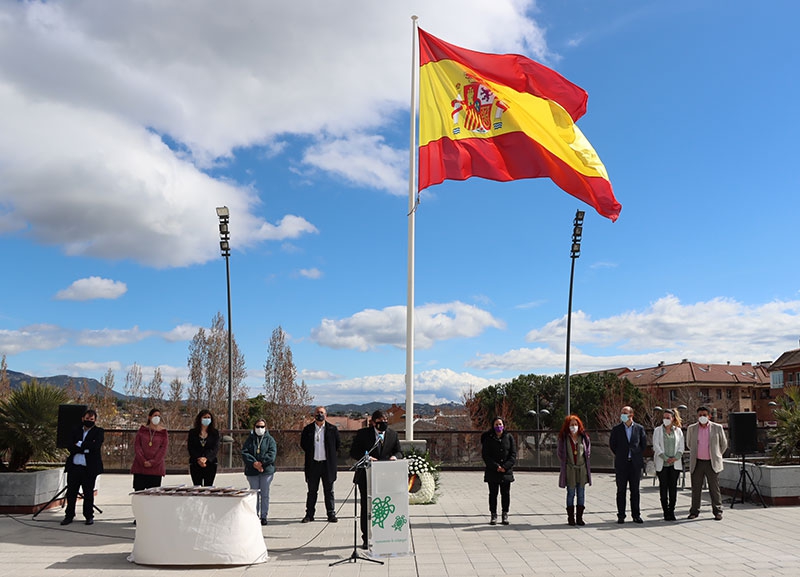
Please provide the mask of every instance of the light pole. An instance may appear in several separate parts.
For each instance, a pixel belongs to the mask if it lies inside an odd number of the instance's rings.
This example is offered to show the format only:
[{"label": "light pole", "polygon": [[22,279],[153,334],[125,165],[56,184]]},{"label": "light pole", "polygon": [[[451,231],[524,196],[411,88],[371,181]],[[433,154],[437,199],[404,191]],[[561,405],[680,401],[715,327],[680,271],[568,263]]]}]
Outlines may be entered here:
[{"label": "light pole", "polygon": [[229,211],[227,206],[217,207],[216,211],[219,218],[220,244],[221,256],[225,257],[226,267],[227,290],[228,350],[228,429],[233,431],[233,397],[232,382],[233,378],[232,359],[232,340],[231,317],[231,295],[230,272],[229,260],[230,254]]},{"label": "light pole", "polygon": [[577,209],[573,224],[573,230],[571,250],[570,254],[571,260],[571,267],[569,287],[568,312],[567,319],[566,346],[565,392],[565,411],[567,415],[571,415],[570,404],[570,351],[572,306],[574,273],[575,267],[575,261],[580,255],[580,245],[582,238],[582,229],[585,212]]}]

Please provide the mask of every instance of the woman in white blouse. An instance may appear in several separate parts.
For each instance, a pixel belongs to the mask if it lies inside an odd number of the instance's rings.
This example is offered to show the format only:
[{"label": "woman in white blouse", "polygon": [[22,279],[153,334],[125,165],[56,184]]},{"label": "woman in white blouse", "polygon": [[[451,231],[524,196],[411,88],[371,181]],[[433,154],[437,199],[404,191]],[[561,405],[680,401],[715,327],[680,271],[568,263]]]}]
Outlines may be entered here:
[{"label": "woman in white blouse", "polygon": [[681,420],[677,409],[665,409],[663,415],[663,424],[653,430],[653,439],[654,461],[660,488],[660,497],[664,520],[671,521],[677,520],[674,513],[676,501],[678,479],[683,468],[682,459],[684,448],[684,437],[681,428]]}]

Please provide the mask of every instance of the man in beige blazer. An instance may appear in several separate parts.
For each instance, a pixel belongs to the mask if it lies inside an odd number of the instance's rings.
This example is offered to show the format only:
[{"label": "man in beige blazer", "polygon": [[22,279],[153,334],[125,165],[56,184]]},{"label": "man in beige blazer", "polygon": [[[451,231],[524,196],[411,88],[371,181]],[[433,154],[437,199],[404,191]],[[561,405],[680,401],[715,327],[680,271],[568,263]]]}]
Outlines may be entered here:
[{"label": "man in beige blazer", "polygon": [[710,421],[708,407],[702,406],[697,409],[697,422],[688,427],[686,435],[687,448],[690,452],[690,465],[692,496],[690,512],[687,519],[694,519],[698,517],[700,508],[702,487],[704,478],[707,482],[715,520],[722,520],[722,502],[718,476],[723,469],[723,455],[729,445],[722,425]]}]

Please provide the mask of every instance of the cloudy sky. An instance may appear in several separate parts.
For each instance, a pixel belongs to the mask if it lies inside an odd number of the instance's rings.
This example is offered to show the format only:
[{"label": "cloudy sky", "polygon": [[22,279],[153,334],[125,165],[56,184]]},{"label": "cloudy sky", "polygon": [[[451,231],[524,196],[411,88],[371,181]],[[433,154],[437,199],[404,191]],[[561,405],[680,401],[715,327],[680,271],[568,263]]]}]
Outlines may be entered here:
[{"label": "cloudy sky", "polygon": [[587,209],[581,258],[576,261],[571,366],[574,372],[625,366],[637,368],[684,359],[714,363],[768,361],[797,346],[800,333],[800,274],[796,265],[793,216],[799,213],[796,149],[800,6],[791,0],[777,0],[767,9],[739,0],[706,2],[473,0],[410,1],[331,0],[211,2],[74,0],[0,3],[0,234],[5,264],[0,290],[0,349],[10,369],[38,376],[62,374],[100,378],[111,367],[119,390],[132,363],[142,365],[147,380],[158,366],[166,378],[185,377],[189,340],[219,312],[227,313],[225,263],[219,254],[216,206],[231,208],[233,331],[245,355],[253,394],[262,389],[267,342],[278,324],[287,332],[298,370],[319,402],[403,401],[412,13],[425,30],[452,43],[480,51],[522,53],[557,70],[589,92],[588,113],[577,123],[603,159],[623,211],[614,224],[545,180],[446,182],[423,192],[416,218],[416,401],[459,400],[462,389],[503,382],[521,373],[563,373],[573,215]]}]

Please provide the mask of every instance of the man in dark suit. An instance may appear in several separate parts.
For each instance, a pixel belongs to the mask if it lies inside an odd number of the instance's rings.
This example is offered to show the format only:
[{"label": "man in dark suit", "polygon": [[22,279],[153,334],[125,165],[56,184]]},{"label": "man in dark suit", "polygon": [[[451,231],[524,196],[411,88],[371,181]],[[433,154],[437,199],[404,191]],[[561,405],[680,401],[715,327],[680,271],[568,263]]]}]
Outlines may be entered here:
[{"label": "man in dark suit", "polygon": [[82,427],[76,428],[73,433],[70,444],[68,457],[65,468],[67,473],[67,485],[65,518],[60,525],[69,525],[73,520],[75,515],[76,503],[79,491],[83,492],[83,513],[86,525],[93,525],[93,510],[94,494],[96,477],[103,472],[103,468],[101,448],[104,440],[104,430],[96,425],[97,413],[89,408],[82,417]]},{"label": "man in dark suit", "polygon": [[[396,460],[403,457],[397,432],[388,427],[388,420],[382,411],[376,410],[372,416],[372,425],[361,429],[356,433],[351,448],[350,455],[353,459],[360,460],[369,451],[370,461],[377,461]],[[366,469],[362,468],[355,471],[354,480],[360,492],[361,502],[360,518],[362,538],[362,549],[368,549],[368,523],[367,519],[369,510]]]},{"label": "man in dark suit", "polygon": [[334,483],[337,477],[337,456],[340,445],[340,438],[338,428],[326,421],[327,413],[325,407],[320,406],[315,409],[315,422],[308,425],[302,430],[300,442],[301,447],[305,454],[304,469],[305,478],[308,487],[305,516],[301,522],[306,523],[314,520],[315,509],[318,497],[319,482],[322,481],[325,504],[328,522],[336,523],[338,520],[335,513],[334,490]]},{"label": "man in dark suit", "polygon": [[630,406],[624,406],[621,413],[621,422],[612,428],[610,435],[610,447],[614,457],[614,463],[616,478],[617,494],[616,498],[617,506],[618,523],[624,523],[626,506],[626,489],[630,486],[630,504],[633,521],[640,524],[643,522],[640,510],[640,493],[639,486],[641,475],[644,465],[643,453],[647,443],[646,434],[643,426],[633,421],[634,411]]}]

